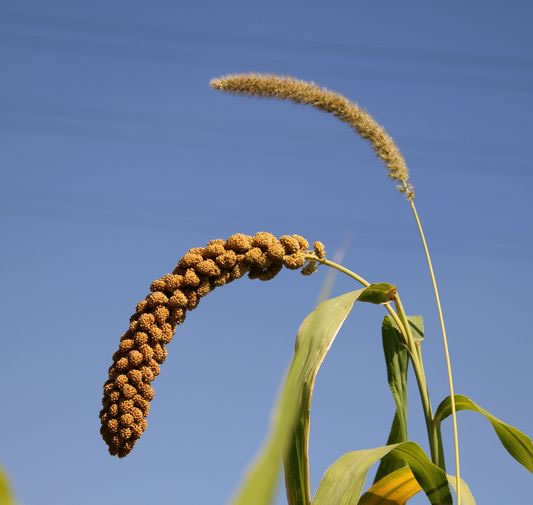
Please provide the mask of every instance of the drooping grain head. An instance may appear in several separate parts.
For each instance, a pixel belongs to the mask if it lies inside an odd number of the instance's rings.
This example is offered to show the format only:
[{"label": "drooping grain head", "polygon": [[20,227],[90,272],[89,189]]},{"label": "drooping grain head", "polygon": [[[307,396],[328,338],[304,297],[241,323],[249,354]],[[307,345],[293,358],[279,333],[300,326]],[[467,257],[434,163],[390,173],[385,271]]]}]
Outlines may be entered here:
[{"label": "drooping grain head", "polygon": [[289,100],[301,104],[306,104],[318,109],[332,114],[349,125],[361,136],[369,141],[378,157],[383,160],[387,168],[388,176],[401,182],[399,189],[407,192],[409,197],[414,195],[409,179],[408,168],[401,153],[391,137],[387,133],[370,115],[356,104],[338,93],[320,87],[315,84],[290,77],[251,73],[231,75],[211,80],[210,84],[212,88],[239,95],[255,96]]},{"label": "drooping grain head", "polygon": [[216,288],[239,278],[247,273],[251,279],[270,280],[285,266],[290,269],[301,269],[304,275],[316,270],[316,264],[307,261],[304,256],[310,244],[300,235],[282,236],[279,240],[271,233],[259,232],[254,236],[236,234],[225,240],[212,240],[204,247],[190,249],[180,260],[172,273],[165,275],[151,284],[151,293],[137,305],[135,314],[131,317],[128,330],[122,335],[105,383],[100,414],[102,437],[108,445],[110,454],[123,457],[128,454],[147,427],[147,418],[154,393],[151,383],[160,374],[160,365],[165,361],[168,352],[166,346],[172,339],[177,325],[184,322],[187,311],[196,308],[201,298]]}]

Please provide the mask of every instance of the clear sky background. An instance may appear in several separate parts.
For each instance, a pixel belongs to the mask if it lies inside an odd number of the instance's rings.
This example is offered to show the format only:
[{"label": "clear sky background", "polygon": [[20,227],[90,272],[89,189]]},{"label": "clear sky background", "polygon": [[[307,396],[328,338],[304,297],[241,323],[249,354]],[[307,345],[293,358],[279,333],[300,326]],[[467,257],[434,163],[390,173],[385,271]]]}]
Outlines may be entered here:
[{"label": "clear sky background", "polygon": [[[533,65],[532,3],[525,1],[236,2],[0,0],[0,183],[2,356],[1,368],[0,464],[7,470],[22,505],[164,504],[225,504],[266,434],[272,404],[290,358],[298,325],[315,303],[326,272],[308,278],[287,270],[267,284],[244,279],[210,294],[179,329],[157,382],[147,431],[127,459],[111,458],[98,432],[101,390],[111,358],[137,301],[147,294],[150,281],[171,270],[186,249],[239,232],[299,233],[324,242],[331,254],[350,236],[344,264],[370,280],[397,283],[409,313],[423,314],[426,322],[425,360],[434,407],[447,395],[447,381],[432,292],[410,210],[368,145],[335,118],[299,105],[228,96],[208,88],[209,79],[228,73],[252,71],[291,75],[316,82],[356,100],[390,131],[407,158],[441,286],[457,389],[499,417],[531,434],[533,430],[531,296],[533,235],[531,226]],[[311,473],[313,490],[327,467],[346,451],[384,445],[395,408],[387,387],[380,332],[383,309],[363,304],[352,312],[319,373],[311,423]],[[488,422],[476,413],[459,413],[463,475],[481,505],[530,503],[532,476],[505,452]],[[427,447],[417,393],[411,376],[411,438]],[[450,420],[444,423],[449,471],[454,471]],[[334,295],[356,287],[350,280],[337,278]]]}]

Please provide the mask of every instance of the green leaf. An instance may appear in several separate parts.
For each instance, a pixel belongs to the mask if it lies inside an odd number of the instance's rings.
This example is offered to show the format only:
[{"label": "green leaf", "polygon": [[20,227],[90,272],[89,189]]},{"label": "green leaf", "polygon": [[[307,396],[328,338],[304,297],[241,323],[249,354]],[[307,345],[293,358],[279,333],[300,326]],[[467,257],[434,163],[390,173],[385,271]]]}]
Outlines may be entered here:
[{"label": "green leaf", "polygon": [[[401,335],[395,323],[389,316],[385,316],[382,325],[382,339],[387,371],[387,379],[395,402],[396,408],[394,418],[387,441],[387,445],[408,441],[407,416],[407,388],[408,354],[401,341]],[[384,458],[381,462],[375,475],[374,482],[376,482],[390,473],[405,465],[402,461],[389,456]]]},{"label": "green leaf", "polygon": [[0,505],[16,505],[14,498],[11,491],[8,479],[0,467]]},{"label": "green leaf", "polygon": [[[462,395],[455,395],[456,411],[469,410],[483,414],[491,424],[500,440],[511,456],[524,466],[531,472],[533,472],[533,442],[528,436],[516,428],[502,421],[475,403],[469,397]],[[435,416],[435,421],[437,428],[440,434],[440,424],[442,420],[451,415],[451,398],[448,396],[438,407]]]},{"label": "green leaf", "polygon": [[[409,358],[407,351],[402,344],[401,335],[397,326],[391,317],[387,316],[383,319],[382,330],[382,336],[388,382],[396,405],[396,409],[388,439],[386,445],[408,441],[407,416],[408,407],[407,392],[407,378]],[[390,473],[406,464],[394,458],[387,456],[382,460],[374,478],[375,483]],[[422,316],[408,316],[408,322],[413,329],[412,334],[420,341],[424,338],[424,325]]]},{"label": "green leaf", "polygon": [[397,291],[396,286],[386,283],[374,283],[369,286],[363,290],[363,292],[359,298],[359,301],[371,303],[376,304],[381,304],[389,302],[393,299]]},{"label": "green leaf", "polygon": [[[398,469],[405,467],[406,463],[389,455],[382,459],[374,477],[374,483],[378,482],[382,478]],[[401,426],[400,417],[396,410],[387,440],[387,445],[406,441],[405,429]]]},{"label": "green leaf", "polygon": [[408,322],[411,329],[411,333],[415,342],[416,343],[421,344],[424,339],[424,323],[423,316],[416,315],[414,316],[408,316]]},{"label": "green leaf", "polygon": [[[270,433],[266,442],[245,476],[240,488],[230,503],[234,505],[266,505],[270,503],[274,494],[282,461],[287,453],[297,418],[300,412],[305,390],[313,383],[315,376],[329,349],[336,335],[360,294],[363,290],[356,290],[323,302],[310,314],[305,319],[299,329],[296,341],[295,352],[286,379],[275,408]],[[302,460],[301,464],[305,466],[307,462]]]},{"label": "green leaf", "polygon": [[302,395],[302,400],[299,405],[300,409],[293,431],[288,451],[284,459],[285,480],[288,505],[310,505],[311,501],[310,489],[308,452],[309,446],[310,416],[309,417],[311,407],[313,384],[306,383]]},{"label": "green leaf", "polygon": [[[463,505],[476,505],[476,502],[471,491],[469,487],[463,479],[461,479],[461,496]],[[449,484],[456,493],[456,483],[457,479],[456,476],[451,475],[447,474]]]},{"label": "green leaf", "polygon": [[414,476],[409,466],[405,466],[387,475],[372,485],[360,498],[358,505],[403,505],[413,496],[419,492],[421,488]]},{"label": "green leaf", "polygon": [[[405,505],[409,499],[419,492],[421,488],[411,470],[408,466],[397,470],[381,479],[365,492],[359,501],[357,505]],[[462,501],[463,505],[476,505],[475,500],[468,486],[465,481],[461,478]],[[456,490],[456,477],[451,475],[447,475],[448,483],[452,489]]]},{"label": "green leaf", "polygon": [[432,505],[452,505],[452,499],[446,474],[443,470],[431,462],[423,450],[415,442],[405,442],[378,448],[349,452],[340,457],[334,464],[330,466],[323,477],[311,505],[357,505],[369,469],[375,462],[389,454],[407,462],[419,485],[425,492]]},{"label": "green leaf", "polygon": [[[306,383],[303,391],[300,406],[300,412],[294,427],[288,452],[284,460],[286,491],[288,505],[309,505],[311,501],[310,492],[308,450],[309,442],[310,418],[309,420],[314,383]],[[328,269],[318,298],[317,305],[329,299],[338,271],[334,269]],[[340,263],[346,250],[340,249],[334,255],[336,263]]]}]

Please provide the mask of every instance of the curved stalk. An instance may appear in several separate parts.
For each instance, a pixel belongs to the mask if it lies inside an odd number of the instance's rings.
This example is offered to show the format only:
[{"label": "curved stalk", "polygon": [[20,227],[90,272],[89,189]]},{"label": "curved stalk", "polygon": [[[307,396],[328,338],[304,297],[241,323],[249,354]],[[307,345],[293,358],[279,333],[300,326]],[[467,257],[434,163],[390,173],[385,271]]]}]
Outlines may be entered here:
[{"label": "curved stalk", "polygon": [[[432,283],[440,324],[447,370],[451,403],[454,443],[457,488],[456,492],[458,505],[461,505],[460,468],[459,443],[455,399],[451,362],[449,351],[447,336],[442,307],[437,283],[433,268],[428,246],[420,219],[412,195],[408,199],[417,226],[424,250]],[[404,186],[407,191],[407,186],[404,181]]]},{"label": "curved stalk", "polygon": [[[306,259],[316,261],[331,267],[347,275],[366,287],[370,286],[370,283],[365,279],[354,272],[343,266],[326,258],[322,259],[313,254],[306,254],[305,257]],[[394,310],[389,303],[383,304],[391,316],[398,326],[402,334],[407,338],[407,334],[403,324],[398,315]],[[407,341],[403,343],[407,344]]]},{"label": "curved stalk", "polygon": [[[389,303],[384,304],[389,313],[397,325],[404,339],[404,344],[410,356],[419,390],[427,429],[432,461],[436,463],[439,457],[439,446],[438,435],[433,420],[433,414],[422,360],[420,350],[413,338],[407,318],[406,314],[398,294],[396,294],[394,300],[397,309],[397,313]],[[313,254],[305,254],[306,259],[313,260],[334,268],[347,275],[366,287],[371,286],[368,281],[354,272],[339,264],[325,258],[322,259]]]}]

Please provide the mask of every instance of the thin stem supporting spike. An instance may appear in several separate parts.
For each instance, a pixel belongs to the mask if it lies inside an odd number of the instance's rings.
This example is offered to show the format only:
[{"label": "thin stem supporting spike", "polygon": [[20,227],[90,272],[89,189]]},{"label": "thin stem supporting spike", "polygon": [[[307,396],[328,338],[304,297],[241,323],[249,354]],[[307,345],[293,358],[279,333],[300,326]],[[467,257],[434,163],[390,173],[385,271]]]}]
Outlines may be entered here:
[{"label": "thin stem supporting spike", "polygon": [[[307,259],[319,262],[335,269],[347,275],[366,287],[370,286],[370,282],[360,276],[354,272],[343,266],[333,261],[329,260],[325,258],[319,258],[314,254],[306,254],[305,257]],[[399,317],[392,307],[390,303],[385,303],[384,306],[398,326],[401,332],[406,336],[408,329],[404,328],[404,326]]]},{"label": "thin stem supporting spike", "polygon": [[[416,378],[418,384],[425,417],[432,460],[436,463],[438,460],[438,455],[439,447],[437,435],[433,421],[433,416],[426,379],[420,352],[412,336],[406,314],[398,294],[394,296],[394,302],[399,312],[395,312],[390,303],[384,303],[385,307],[397,325],[401,335],[403,336],[403,343],[411,359]],[[369,282],[359,275],[345,267],[333,261],[323,258],[319,258],[315,254],[309,253],[304,257],[309,260],[316,261],[333,268],[347,275],[366,287],[370,286]]]},{"label": "thin stem supporting spike", "polygon": [[417,226],[420,235],[424,250],[432,283],[440,322],[444,350],[446,362],[451,402],[453,429],[457,486],[456,492],[457,496],[457,504],[461,505],[461,491],[460,468],[459,445],[456,410],[455,397],[451,364],[446,330],[442,308],[437,284],[427,243],[423,229],[413,198],[408,198]]}]

